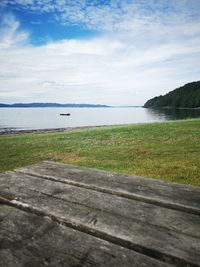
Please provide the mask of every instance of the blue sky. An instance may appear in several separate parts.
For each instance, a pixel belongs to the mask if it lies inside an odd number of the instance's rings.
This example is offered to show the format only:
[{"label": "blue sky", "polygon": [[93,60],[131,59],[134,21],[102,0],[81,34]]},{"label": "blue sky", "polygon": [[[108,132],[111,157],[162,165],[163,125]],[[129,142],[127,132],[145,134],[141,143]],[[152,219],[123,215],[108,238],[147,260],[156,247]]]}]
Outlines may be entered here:
[{"label": "blue sky", "polygon": [[199,80],[200,66],[200,0],[118,0],[112,1],[86,0],[0,0],[0,103],[26,102],[99,103],[114,105],[143,105],[145,101],[154,96],[163,94],[190,81]]}]

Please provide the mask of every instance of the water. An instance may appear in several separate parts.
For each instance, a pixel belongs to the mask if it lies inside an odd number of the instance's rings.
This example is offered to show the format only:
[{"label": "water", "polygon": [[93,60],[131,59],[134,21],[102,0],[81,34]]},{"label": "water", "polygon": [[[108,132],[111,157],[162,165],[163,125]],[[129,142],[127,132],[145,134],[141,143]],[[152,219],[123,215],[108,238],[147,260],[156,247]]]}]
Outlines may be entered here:
[{"label": "water", "polygon": [[[191,118],[200,118],[200,110],[155,110],[140,108],[134,108],[128,107],[126,108],[0,108],[0,131],[11,130],[24,130],[54,128],[77,127],[86,126],[109,125],[127,124],[136,123],[155,122],[171,120]],[[60,113],[70,113],[72,116],[60,116]]]}]

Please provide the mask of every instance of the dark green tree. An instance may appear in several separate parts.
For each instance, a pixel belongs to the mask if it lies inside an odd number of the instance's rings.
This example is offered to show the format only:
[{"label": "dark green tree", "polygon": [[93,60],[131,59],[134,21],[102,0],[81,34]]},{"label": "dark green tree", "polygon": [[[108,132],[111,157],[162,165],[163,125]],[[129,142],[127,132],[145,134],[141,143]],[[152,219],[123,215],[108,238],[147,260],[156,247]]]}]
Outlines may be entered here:
[{"label": "dark green tree", "polygon": [[146,108],[196,108],[200,107],[200,81],[195,82],[189,83],[166,94],[166,95],[153,98],[147,101],[144,106]]}]

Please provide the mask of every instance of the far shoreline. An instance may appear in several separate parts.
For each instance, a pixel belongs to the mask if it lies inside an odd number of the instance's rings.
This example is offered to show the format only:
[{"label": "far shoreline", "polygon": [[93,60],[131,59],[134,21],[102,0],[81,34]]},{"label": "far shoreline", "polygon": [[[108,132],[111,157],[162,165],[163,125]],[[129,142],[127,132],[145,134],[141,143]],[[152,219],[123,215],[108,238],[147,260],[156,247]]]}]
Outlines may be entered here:
[{"label": "far shoreline", "polygon": [[200,108],[200,107],[196,107],[192,108],[188,107],[172,107],[168,106],[162,107],[147,107],[143,106],[143,108],[147,109],[162,110],[199,110]]}]

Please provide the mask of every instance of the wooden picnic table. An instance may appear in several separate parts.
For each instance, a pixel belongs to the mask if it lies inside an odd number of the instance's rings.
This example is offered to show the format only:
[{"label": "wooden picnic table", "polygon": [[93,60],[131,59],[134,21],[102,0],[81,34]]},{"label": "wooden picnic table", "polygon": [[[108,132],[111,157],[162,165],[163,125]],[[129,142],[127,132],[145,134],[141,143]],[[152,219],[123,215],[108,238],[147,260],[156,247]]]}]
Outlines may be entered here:
[{"label": "wooden picnic table", "polygon": [[164,182],[154,179],[112,173],[99,170],[84,168],[72,165],[44,161],[34,165],[17,169],[12,172],[0,173],[0,266],[4,267],[55,266],[83,267],[108,266],[126,267],[177,266],[200,266],[200,188],[196,187]]}]

